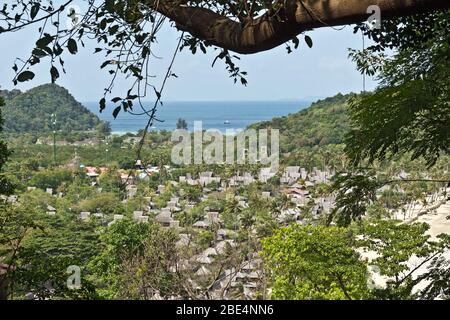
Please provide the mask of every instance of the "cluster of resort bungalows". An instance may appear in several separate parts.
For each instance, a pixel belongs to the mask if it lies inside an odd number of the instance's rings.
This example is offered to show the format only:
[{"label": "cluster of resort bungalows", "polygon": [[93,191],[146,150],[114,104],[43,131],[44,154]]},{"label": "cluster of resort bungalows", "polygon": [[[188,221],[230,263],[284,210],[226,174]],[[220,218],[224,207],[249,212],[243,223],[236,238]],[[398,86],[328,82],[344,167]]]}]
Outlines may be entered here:
[{"label": "cluster of resort bungalows", "polygon": [[[277,218],[278,222],[283,224],[289,221],[295,221],[302,222],[300,216],[301,208],[312,200],[314,204],[312,208],[313,218],[318,217],[321,212],[331,210],[334,203],[334,197],[311,199],[308,189],[319,183],[328,183],[335,172],[328,170],[322,171],[315,168],[309,173],[303,168],[293,166],[285,169],[280,178],[281,189],[293,203],[292,208],[281,211]],[[221,212],[214,211],[206,206],[203,218],[192,224],[192,228],[198,231],[211,230],[215,231],[214,244],[186,260],[177,269],[194,269],[196,278],[210,279],[217,268],[217,263],[228,250],[239,247],[236,237],[236,230],[226,229],[221,218]],[[241,297],[250,299],[255,298],[255,293],[262,284],[262,262],[256,250],[248,255],[246,260],[234,267],[226,268],[213,280],[213,284],[208,290],[208,297],[213,298],[229,298],[237,290],[242,293]],[[258,175],[252,175],[249,171],[234,175],[226,180],[210,171],[201,172],[195,177],[189,174],[179,177],[177,182],[172,180],[172,184],[184,183],[201,187],[203,192],[200,201],[207,201],[209,193],[225,191],[229,187],[246,186],[258,181],[264,183],[277,175],[269,168],[261,168]],[[149,204],[146,211],[135,211],[132,218],[138,222],[149,222],[149,216],[153,216],[155,221],[166,227],[178,229],[180,238],[177,245],[180,249],[193,245],[192,235],[180,227],[180,221],[175,219],[176,213],[193,209],[196,203],[181,204],[179,197],[174,196],[169,200],[164,208],[156,209],[155,204],[149,198]],[[235,196],[239,206],[246,209],[249,205],[246,198],[241,196]],[[131,183],[128,187],[130,197],[135,194],[136,188]],[[156,193],[164,193],[165,186],[159,185]],[[267,198],[273,197],[270,192],[262,192],[261,196]],[[109,224],[125,217],[121,215],[116,215]],[[305,183],[299,184],[300,179]]]},{"label": "cluster of resort bungalows", "polygon": [[[209,285],[207,294],[209,298],[233,298],[233,292],[240,291],[240,298],[252,299],[262,286],[263,276],[261,261],[256,249],[248,254],[246,259],[233,267],[225,268],[220,268],[221,272],[214,276],[217,265],[224,254],[240,245],[237,240],[237,230],[226,229],[221,216],[221,212],[214,211],[206,206],[203,217],[191,226],[189,231],[181,226],[180,221],[175,218],[181,212],[187,212],[195,207],[198,203],[185,201],[174,194],[163,208],[157,208],[151,197],[145,198],[147,204],[139,211],[134,211],[131,218],[138,223],[147,223],[151,221],[155,221],[165,227],[177,229],[179,236],[177,247],[181,249],[194,245],[192,230],[197,231],[207,230],[215,232],[214,242],[211,246],[203,250],[193,250],[195,254],[181,262],[177,269],[190,271],[194,276],[193,284],[202,282],[201,278],[208,279],[214,278],[213,285]],[[289,166],[284,169],[280,176],[280,191],[286,195],[293,204],[287,209],[280,210],[276,219],[280,224],[285,224],[295,221],[299,223],[306,223],[301,214],[303,206],[308,205],[310,213],[309,220],[319,219],[322,214],[330,212],[334,206],[335,198],[331,196],[311,196],[310,190],[318,184],[328,184],[335,173],[331,170],[320,170],[316,168],[309,172],[304,168],[297,166]],[[224,191],[230,187],[246,186],[258,181],[264,184],[277,175],[269,168],[261,168],[258,174],[254,175],[249,172],[238,173],[227,179],[215,175],[209,171],[200,173],[196,176],[188,175],[179,177],[177,181],[170,181],[174,185],[181,183],[200,186],[203,192],[199,202],[206,201],[210,193]],[[127,196],[126,202],[137,194],[136,181],[140,179],[145,180],[152,174],[159,171],[159,167],[150,167],[144,168],[141,163],[137,161],[135,175],[125,171],[121,172],[121,179],[126,184]],[[82,212],[78,214],[80,220],[87,221],[94,219],[100,219],[105,226],[109,226],[126,217],[122,214],[105,215],[101,212]],[[88,177],[92,179],[93,186],[99,175],[107,170],[106,168],[82,167]],[[246,209],[249,205],[246,198],[241,196],[234,196],[239,206]],[[57,209],[48,204],[47,215],[57,215]],[[157,195],[163,193],[165,189],[165,185],[159,185],[156,191]],[[274,196],[269,192],[260,191],[263,198],[270,198]],[[19,200],[17,196],[11,196],[5,200],[13,203]],[[63,197],[63,194],[56,194],[50,187],[46,192],[55,196]],[[158,292],[153,296],[158,299]],[[167,165],[165,169],[172,170]],[[29,190],[36,189],[30,186]]]}]

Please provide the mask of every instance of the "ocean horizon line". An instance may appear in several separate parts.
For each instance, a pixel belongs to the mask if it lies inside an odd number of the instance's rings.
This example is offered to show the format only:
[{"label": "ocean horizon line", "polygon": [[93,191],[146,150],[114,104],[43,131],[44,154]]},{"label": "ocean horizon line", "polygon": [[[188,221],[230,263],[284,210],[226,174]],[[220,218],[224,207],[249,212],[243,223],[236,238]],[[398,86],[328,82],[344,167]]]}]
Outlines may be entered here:
[{"label": "ocean horizon line", "polygon": [[[272,102],[268,101],[236,102],[203,102],[168,102],[164,105],[158,108],[157,118],[151,130],[158,131],[164,130],[169,131],[176,129],[177,123],[180,118],[185,120],[188,126],[188,130],[191,131],[195,121],[202,121],[204,130],[215,129],[225,133],[227,129],[238,130],[245,129],[250,125],[275,118],[284,116],[301,111],[312,104],[306,101],[284,101]],[[112,133],[122,135],[128,133],[134,134],[145,127],[149,118],[144,115],[138,115],[122,110],[115,119],[112,114],[113,107],[112,104],[108,104],[106,109],[100,114],[97,102],[85,102],[84,105],[102,120],[110,122]],[[137,106],[134,109],[138,111],[141,108]]]},{"label": "ocean horizon line", "polygon": [[[292,103],[298,102],[301,103],[311,103],[324,98],[318,97],[317,98],[305,99],[278,99],[270,100],[266,99],[238,100],[180,100],[163,100],[162,103],[219,103],[272,103],[270,102],[281,103],[285,102]],[[95,103],[99,103],[99,100],[80,100],[80,104],[88,103],[90,104]],[[150,100],[146,101],[142,101],[142,103],[150,103],[154,104],[155,100]],[[110,104],[114,104],[113,102],[109,101]],[[108,100],[107,103],[108,105]]]}]

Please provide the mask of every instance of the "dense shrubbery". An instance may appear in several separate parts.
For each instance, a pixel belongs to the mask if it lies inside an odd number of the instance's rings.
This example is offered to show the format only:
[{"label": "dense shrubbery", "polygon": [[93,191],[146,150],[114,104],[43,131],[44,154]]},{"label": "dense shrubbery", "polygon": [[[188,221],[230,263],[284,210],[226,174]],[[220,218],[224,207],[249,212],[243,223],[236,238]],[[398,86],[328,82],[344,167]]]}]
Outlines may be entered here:
[{"label": "dense shrubbery", "polygon": [[9,188],[9,185],[2,172],[2,169],[10,153],[5,142],[2,140],[3,134],[2,135],[3,124],[2,111],[4,103],[3,99],[0,96],[0,194],[7,192]]},{"label": "dense shrubbery", "polygon": [[66,185],[70,184],[73,180],[73,174],[71,171],[60,169],[49,169],[51,170],[46,170],[34,172],[30,181],[29,180],[29,185],[42,189],[51,188],[55,190],[62,185]]},{"label": "dense shrubbery", "polygon": [[271,128],[280,129],[280,144],[281,152],[291,152],[303,147],[323,146],[330,144],[338,144],[342,143],[349,126],[346,112],[348,99],[354,95],[345,95],[339,94],[337,95],[317,102],[311,105],[311,107],[294,114],[274,119],[270,121],[259,123],[251,127],[258,129]]}]

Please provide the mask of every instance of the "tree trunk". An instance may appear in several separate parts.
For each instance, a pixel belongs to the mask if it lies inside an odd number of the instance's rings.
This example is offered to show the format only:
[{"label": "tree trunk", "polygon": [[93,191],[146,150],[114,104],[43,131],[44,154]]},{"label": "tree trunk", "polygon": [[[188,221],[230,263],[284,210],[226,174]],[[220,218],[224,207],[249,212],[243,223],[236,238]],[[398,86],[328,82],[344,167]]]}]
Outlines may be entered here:
[{"label": "tree trunk", "polygon": [[6,275],[7,270],[7,266],[2,264],[0,264],[0,301],[3,300],[7,300],[8,296],[8,279]]}]

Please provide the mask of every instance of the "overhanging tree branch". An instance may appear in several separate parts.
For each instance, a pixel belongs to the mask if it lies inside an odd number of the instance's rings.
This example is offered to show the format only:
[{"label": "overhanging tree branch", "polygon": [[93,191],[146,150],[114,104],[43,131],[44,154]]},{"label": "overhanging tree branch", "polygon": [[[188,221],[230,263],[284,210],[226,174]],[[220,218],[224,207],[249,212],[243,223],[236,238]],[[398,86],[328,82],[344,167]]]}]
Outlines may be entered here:
[{"label": "overhanging tree branch", "polygon": [[206,8],[196,7],[185,5],[186,1],[162,0],[156,2],[152,0],[145,0],[141,3],[146,5],[173,20],[180,29],[188,32],[192,35],[213,45],[243,54],[250,54],[272,49],[290,40],[299,34],[310,29],[351,24],[365,21],[371,14],[367,13],[369,6],[376,5],[381,9],[382,19],[392,19],[397,17],[443,9],[450,7],[450,1],[436,0],[330,0],[326,1],[310,0],[286,0],[276,15],[272,15],[269,10],[259,17],[244,24]]}]

